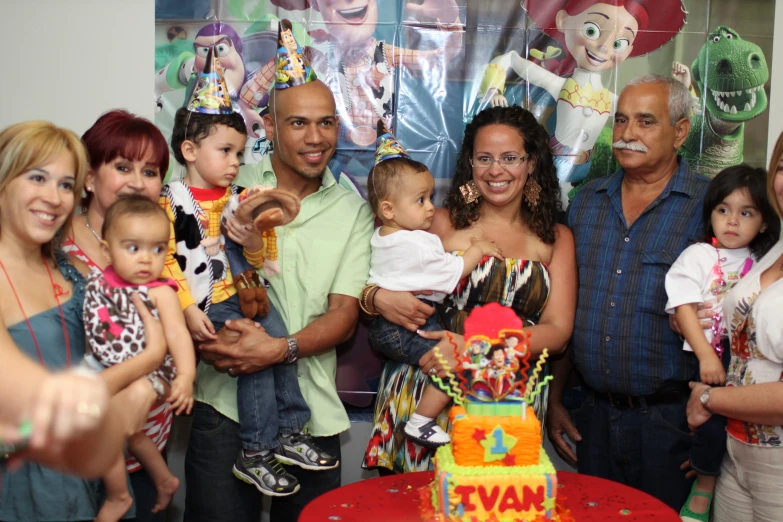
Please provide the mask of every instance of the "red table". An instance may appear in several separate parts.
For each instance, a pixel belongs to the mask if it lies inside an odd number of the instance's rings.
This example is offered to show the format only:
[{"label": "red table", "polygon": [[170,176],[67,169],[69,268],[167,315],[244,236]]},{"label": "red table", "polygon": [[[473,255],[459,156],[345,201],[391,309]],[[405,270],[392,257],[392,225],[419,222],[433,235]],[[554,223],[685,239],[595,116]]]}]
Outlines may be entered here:
[{"label": "red table", "polygon": [[[371,479],[358,482],[336,489],[317,498],[307,506],[300,515],[299,522],[414,522],[420,520],[418,508],[420,496],[417,489],[430,483],[433,478],[433,472],[419,472]],[[607,480],[574,473],[558,471],[558,495],[567,498],[566,505],[577,522],[653,520],[659,522],[680,522],[678,514],[662,502],[638,490]]]}]

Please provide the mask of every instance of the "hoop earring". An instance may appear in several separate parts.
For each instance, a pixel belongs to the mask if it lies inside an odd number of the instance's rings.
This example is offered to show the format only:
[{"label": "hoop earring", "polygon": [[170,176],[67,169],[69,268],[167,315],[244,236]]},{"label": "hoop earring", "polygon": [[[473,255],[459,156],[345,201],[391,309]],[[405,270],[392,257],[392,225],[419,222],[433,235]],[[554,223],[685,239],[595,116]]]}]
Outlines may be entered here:
[{"label": "hoop earring", "polygon": [[472,179],[466,183],[459,187],[459,189],[465,202],[470,205],[475,203],[479,200],[481,196],[475,183]]},{"label": "hoop earring", "polygon": [[538,205],[540,200],[540,196],[542,189],[541,185],[531,176],[526,182],[523,193],[525,201],[531,210],[535,210]]}]

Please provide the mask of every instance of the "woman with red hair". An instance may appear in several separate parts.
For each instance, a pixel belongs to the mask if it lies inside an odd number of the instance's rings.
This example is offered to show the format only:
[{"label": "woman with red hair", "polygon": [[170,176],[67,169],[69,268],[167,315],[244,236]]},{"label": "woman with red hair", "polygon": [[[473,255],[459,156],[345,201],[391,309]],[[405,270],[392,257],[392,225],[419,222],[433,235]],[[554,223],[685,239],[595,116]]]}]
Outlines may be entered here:
[{"label": "woman with red hair", "polygon": [[673,38],[685,23],[685,11],[680,0],[657,0],[653,11],[649,0],[572,0],[542,1],[524,0],[522,4],[531,20],[544,32],[562,44],[569,54],[560,61],[548,60],[546,53],[542,57],[545,65],[553,65],[553,72],[513,51],[497,57],[488,65],[482,81],[479,94],[493,106],[507,106],[507,99],[503,96],[507,68],[512,68],[516,74],[530,84],[545,89],[557,102],[556,124],[550,143],[561,183],[582,181],[588,174],[593,146],[611,114],[616,101],[616,95],[602,84],[600,73],[616,67],[627,58],[646,54],[659,48]]},{"label": "woman with red hair", "polygon": [[[84,262],[91,268],[103,271],[109,263],[101,247],[101,232],[107,208],[123,195],[139,194],[157,202],[169,164],[169,149],[166,139],[152,122],[123,110],[112,110],[99,117],[90,129],[81,137],[89,156],[89,167],[85,184],[86,195],[82,200],[82,213],[75,217],[63,245],[63,250]],[[137,520],[148,522],[165,520],[163,511],[152,514],[159,493],[149,475],[131,455],[126,462],[134,492]],[[164,450],[168,438],[173,416],[167,403],[153,405],[143,430],[152,440],[160,451]],[[123,380],[137,377],[133,359],[113,367],[106,372],[114,372],[114,379]],[[171,490],[162,496],[170,498]]]}]

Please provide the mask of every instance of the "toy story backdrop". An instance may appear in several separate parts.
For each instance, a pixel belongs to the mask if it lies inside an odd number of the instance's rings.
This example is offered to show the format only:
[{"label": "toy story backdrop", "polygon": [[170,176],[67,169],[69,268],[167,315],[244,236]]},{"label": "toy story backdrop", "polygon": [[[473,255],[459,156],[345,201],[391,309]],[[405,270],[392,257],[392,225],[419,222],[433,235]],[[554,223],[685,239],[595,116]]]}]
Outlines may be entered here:
[{"label": "toy story backdrop", "polygon": [[[632,77],[648,73],[671,75],[692,89],[692,130],[680,154],[699,171],[712,177],[724,167],[743,162],[765,167],[768,120],[768,99],[775,0],[468,0],[156,0],[155,98],[156,124],[170,137],[176,109],[185,102],[212,49],[221,64],[232,103],[241,110],[248,132],[245,163],[256,163],[274,147],[265,137],[263,122],[269,89],[275,82],[274,60],[280,18],[292,21],[292,32],[317,75],[334,92],[340,123],[338,150],[329,167],[342,185],[363,195],[368,172],[374,161],[377,119],[381,118],[414,159],[427,164],[436,179],[436,200],[442,200],[453,172],[465,125],[485,106],[520,104],[532,111],[549,132],[565,202],[584,181],[616,171],[611,149],[611,127],[618,94]],[[366,332],[360,331],[361,346],[344,348],[337,383],[346,401],[360,406],[370,404],[381,363],[366,346]]]}]

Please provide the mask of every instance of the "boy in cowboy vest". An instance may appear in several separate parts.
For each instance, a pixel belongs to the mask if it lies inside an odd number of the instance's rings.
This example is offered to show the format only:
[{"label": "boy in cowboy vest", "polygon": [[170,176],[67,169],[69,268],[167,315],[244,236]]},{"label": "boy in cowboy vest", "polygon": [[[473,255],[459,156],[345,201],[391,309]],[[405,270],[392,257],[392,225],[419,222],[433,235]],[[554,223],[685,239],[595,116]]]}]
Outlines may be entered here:
[{"label": "boy in cowboy vest", "polygon": [[[266,251],[262,236],[253,227],[232,219],[226,223],[224,236],[220,229],[220,213],[233,196],[239,195],[243,190],[232,183],[238,172],[245,146],[246,132],[242,116],[233,110],[217,59],[210,48],[204,69],[186,106],[177,111],[171,142],[175,158],[187,169],[184,179],[164,185],[161,202],[173,223],[166,268],[179,285],[178,293],[190,332],[196,342],[213,340],[226,321],[243,317],[225,247],[228,239],[241,245],[247,262],[257,269],[263,269]],[[338,460],[322,452],[302,430],[311,415],[299,389],[295,358],[255,373],[238,376],[237,404],[242,448],[232,469],[236,477],[255,486],[263,494],[274,496],[291,495],[299,490],[298,480],[282,466],[280,462],[314,470],[332,469],[340,464]],[[271,337],[286,337],[287,332],[280,314],[272,307],[264,318],[256,318]],[[197,370],[197,380],[208,378],[202,361]],[[196,391],[195,399],[208,404],[209,400]],[[258,206],[269,198],[254,198]]]}]

